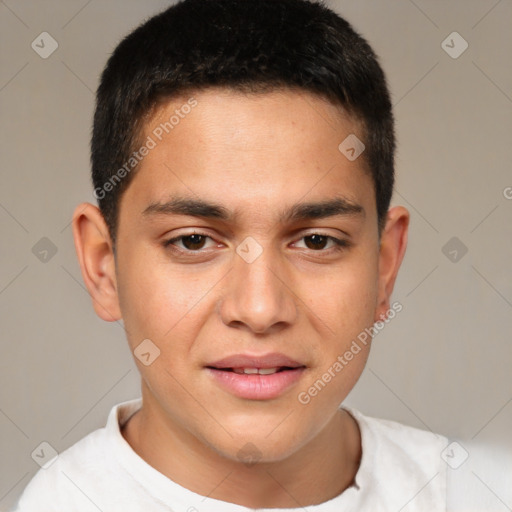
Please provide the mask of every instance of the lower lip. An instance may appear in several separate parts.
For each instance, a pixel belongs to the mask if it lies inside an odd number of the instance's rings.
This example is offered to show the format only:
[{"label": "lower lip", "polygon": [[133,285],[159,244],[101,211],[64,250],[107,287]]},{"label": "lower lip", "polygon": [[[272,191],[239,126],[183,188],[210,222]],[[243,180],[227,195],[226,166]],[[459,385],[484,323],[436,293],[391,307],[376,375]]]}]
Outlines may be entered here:
[{"label": "lower lip", "polygon": [[220,386],[235,396],[246,399],[255,400],[267,400],[277,398],[299,381],[305,368],[299,368],[292,370],[286,370],[269,375],[251,374],[240,374],[230,371],[226,371],[207,368],[210,374]]}]

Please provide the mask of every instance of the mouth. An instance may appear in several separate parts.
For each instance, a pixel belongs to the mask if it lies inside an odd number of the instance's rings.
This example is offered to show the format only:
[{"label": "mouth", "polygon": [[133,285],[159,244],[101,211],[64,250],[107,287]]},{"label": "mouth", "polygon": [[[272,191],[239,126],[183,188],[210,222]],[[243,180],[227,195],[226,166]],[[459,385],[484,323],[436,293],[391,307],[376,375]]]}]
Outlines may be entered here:
[{"label": "mouth", "polygon": [[263,375],[270,375],[284,371],[288,371],[295,370],[299,368],[303,368],[303,366],[299,367],[291,367],[283,366],[285,367],[262,368],[219,368],[211,366],[206,367],[215,370],[222,371],[231,372],[244,375],[256,375],[254,374]]},{"label": "mouth", "polygon": [[228,357],[205,366],[206,369],[216,384],[229,393],[238,397],[251,400],[264,400],[275,399],[282,395],[299,381],[304,371],[306,366],[281,354],[274,353],[262,356],[237,355]]}]

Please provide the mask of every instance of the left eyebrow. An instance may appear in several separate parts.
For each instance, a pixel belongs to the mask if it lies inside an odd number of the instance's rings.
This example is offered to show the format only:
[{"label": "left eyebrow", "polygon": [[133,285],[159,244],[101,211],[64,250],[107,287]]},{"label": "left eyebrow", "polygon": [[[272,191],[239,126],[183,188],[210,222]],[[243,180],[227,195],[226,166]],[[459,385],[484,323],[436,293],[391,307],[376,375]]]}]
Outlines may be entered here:
[{"label": "left eyebrow", "polygon": [[360,205],[342,197],[338,197],[333,199],[318,202],[298,203],[282,213],[279,220],[283,223],[290,223],[298,221],[320,219],[336,216],[365,216],[365,209]]},{"label": "left eyebrow", "polygon": [[[332,199],[316,202],[297,203],[280,213],[278,219],[282,224],[291,223],[299,221],[321,219],[336,216],[365,216],[365,210],[361,205],[342,197],[337,197]],[[221,205],[201,200],[184,197],[174,197],[164,203],[152,203],[141,213],[145,216],[154,215],[183,215],[201,218],[212,218],[227,221],[233,220],[237,214]]]}]

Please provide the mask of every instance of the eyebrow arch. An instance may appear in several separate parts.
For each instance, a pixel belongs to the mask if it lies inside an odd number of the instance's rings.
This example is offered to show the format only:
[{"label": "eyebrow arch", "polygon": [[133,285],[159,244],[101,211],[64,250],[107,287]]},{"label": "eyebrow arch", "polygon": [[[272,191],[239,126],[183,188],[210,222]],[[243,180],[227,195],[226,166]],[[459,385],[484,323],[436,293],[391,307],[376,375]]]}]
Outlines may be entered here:
[{"label": "eyebrow arch", "polygon": [[[360,205],[342,197],[336,197],[332,199],[316,202],[303,202],[293,205],[288,209],[281,212],[278,219],[282,224],[306,220],[322,219],[329,217],[342,215],[351,216],[365,216],[365,209]],[[213,218],[231,222],[235,217],[235,212],[231,212],[222,205],[185,197],[174,197],[164,203],[152,203],[142,212],[143,216],[164,215],[183,215],[201,218]]]}]

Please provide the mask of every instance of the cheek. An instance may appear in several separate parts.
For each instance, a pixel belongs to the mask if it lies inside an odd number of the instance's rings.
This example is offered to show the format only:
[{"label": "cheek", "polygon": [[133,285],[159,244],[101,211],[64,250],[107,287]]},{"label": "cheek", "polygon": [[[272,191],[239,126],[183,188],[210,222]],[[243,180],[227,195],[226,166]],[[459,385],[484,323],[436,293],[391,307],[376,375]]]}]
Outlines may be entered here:
[{"label": "cheek", "polygon": [[302,296],[307,298],[304,302],[308,305],[311,312],[315,313],[317,318],[316,323],[320,326],[323,322],[324,326],[321,332],[329,337],[344,340],[358,334],[364,328],[372,325],[375,311],[378,289],[377,282],[377,264],[373,261],[365,262],[361,260],[355,265],[341,265],[331,273],[322,275],[309,276],[307,280],[302,280]]},{"label": "cheek", "polygon": [[204,304],[202,300],[215,283],[214,279],[201,278],[192,272],[192,267],[180,270],[158,258],[153,259],[138,257],[136,251],[124,251],[129,255],[119,262],[118,281],[119,301],[128,338],[132,348],[143,339],[150,338],[163,348],[171,344],[173,339],[179,335],[180,340],[185,341],[182,345],[186,345],[187,338],[194,339],[194,325],[201,325],[198,317]]},{"label": "cheek", "polygon": [[123,257],[118,263],[118,289],[119,301],[128,338],[132,347],[141,339],[147,338],[157,340],[168,330],[172,327],[172,320],[177,311],[176,299],[181,295],[176,293],[168,283],[164,273],[153,262],[138,256],[137,251],[124,248]]},{"label": "cheek", "polygon": [[370,328],[373,324],[377,293],[378,260],[371,251],[362,251],[349,259],[333,273],[320,279],[312,279],[316,286],[308,288],[315,291],[310,296],[311,309],[316,315],[311,315],[311,323],[316,322],[320,342],[310,345],[316,363],[307,387],[301,390],[304,394],[299,397],[299,403],[314,403],[313,408],[318,411],[323,409],[328,410],[343,400],[356,383],[365,367],[371,345]]}]

